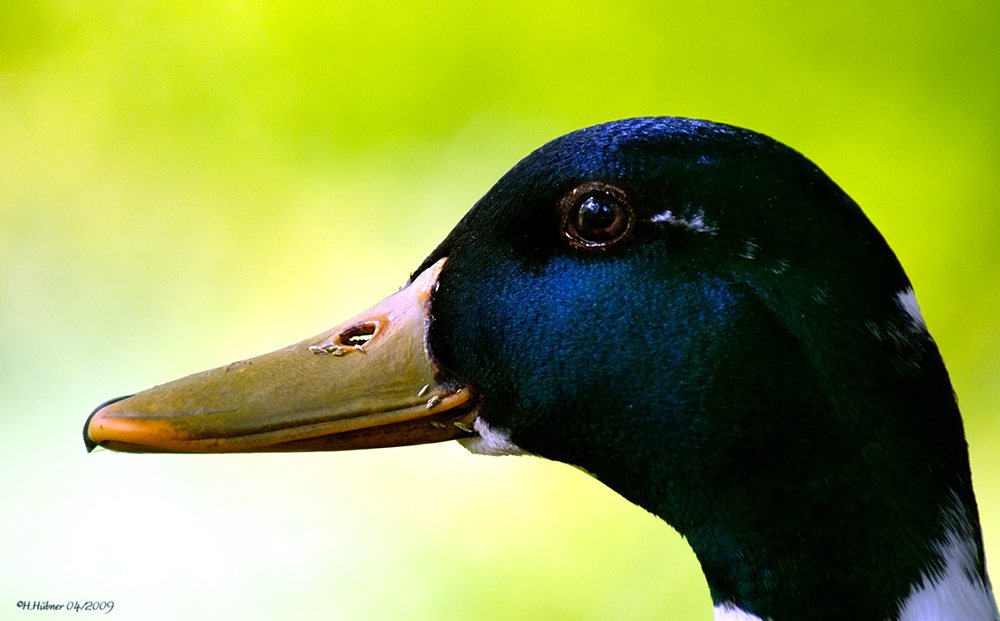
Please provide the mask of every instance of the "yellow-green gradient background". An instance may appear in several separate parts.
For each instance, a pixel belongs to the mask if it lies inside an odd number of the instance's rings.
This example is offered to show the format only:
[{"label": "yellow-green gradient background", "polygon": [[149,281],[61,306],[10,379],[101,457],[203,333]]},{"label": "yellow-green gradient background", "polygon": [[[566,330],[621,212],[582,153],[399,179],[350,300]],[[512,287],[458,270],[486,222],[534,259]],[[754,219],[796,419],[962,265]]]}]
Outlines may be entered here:
[{"label": "yellow-green gradient background", "polygon": [[114,600],[110,619],[711,619],[711,605],[697,563],[682,539],[664,524],[572,468],[531,458],[474,458],[454,443],[358,453],[238,456],[85,454],[80,429],[90,409],[106,399],[290,343],[333,325],[395,290],[478,197],[519,158],[549,139],[589,124],[635,115],[682,115],[729,122],[769,134],[810,156],[860,203],[900,256],[947,362],[963,408],[991,566],[1000,573],[1000,275],[1000,3],[990,2],[592,2],[379,3],[260,0],[2,0],[0,11],[0,619],[28,618],[16,601]]}]

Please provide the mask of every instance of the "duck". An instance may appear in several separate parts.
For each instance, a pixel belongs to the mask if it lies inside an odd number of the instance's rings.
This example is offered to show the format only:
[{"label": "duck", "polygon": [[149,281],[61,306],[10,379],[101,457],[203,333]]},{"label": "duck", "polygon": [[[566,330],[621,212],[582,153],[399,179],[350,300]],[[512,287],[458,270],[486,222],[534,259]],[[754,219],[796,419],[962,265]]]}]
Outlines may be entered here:
[{"label": "duck", "polygon": [[861,620],[884,621],[1000,621],[987,570],[963,424],[947,371],[903,269],[883,237],[851,198],[814,163],[788,146],[751,130],[703,120],[668,117],[622,119],[578,130],[546,143],[515,165],[478,201],[394,295],[329,330],[277,351],[193,375],[100,405],[85,421],[84,444],[118,451],[192,453],[349,450],[456,440],[477,455],[536,455],[577,467],[668,523],[688,541],[704,571],[717,621]]}]

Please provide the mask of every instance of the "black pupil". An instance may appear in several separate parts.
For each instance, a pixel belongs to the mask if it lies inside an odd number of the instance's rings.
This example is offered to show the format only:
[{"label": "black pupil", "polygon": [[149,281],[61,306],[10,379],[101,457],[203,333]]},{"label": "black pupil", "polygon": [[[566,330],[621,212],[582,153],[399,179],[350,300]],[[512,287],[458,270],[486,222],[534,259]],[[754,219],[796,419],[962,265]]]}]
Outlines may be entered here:
[{"label": "black pupil", "polygon": [[579,205],[576,212],[575,223],[578,234],[588,241],[607,241],[619,234],[624,225],[624,207],[612,197],[604,195],[586,197]]}]

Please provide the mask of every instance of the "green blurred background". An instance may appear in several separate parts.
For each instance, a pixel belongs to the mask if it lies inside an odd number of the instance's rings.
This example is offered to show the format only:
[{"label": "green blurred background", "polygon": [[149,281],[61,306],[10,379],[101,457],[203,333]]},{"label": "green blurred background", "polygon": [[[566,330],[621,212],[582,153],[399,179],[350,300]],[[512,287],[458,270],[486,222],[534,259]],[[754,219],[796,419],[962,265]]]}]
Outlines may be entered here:
[{"label": "green blurred background", "polygon": [[640,2],[366,3],[187,0],[2,0],[0,14],[0,445],[0,618],[20,618],[17,600],[114,600],[113,619],[239,618],[364,619],[711,619],[711,604],[694,557],[673,530],[572,468],[533,459],[471,457],[454,443],[359,453],[239,456],[142,456],[85,451],[79,432],[89,410],[106,399],[290,343],[331,326],[395,290],[468,208],[511,164],[545,141],[584,125],[635,115],[692,115],[753,128],[792,145],[817,162],[861,204],[901,257],[947,362],[964,410],[991,567],[1000,572],[1000,321],[1000,43],[1000,2]]}]

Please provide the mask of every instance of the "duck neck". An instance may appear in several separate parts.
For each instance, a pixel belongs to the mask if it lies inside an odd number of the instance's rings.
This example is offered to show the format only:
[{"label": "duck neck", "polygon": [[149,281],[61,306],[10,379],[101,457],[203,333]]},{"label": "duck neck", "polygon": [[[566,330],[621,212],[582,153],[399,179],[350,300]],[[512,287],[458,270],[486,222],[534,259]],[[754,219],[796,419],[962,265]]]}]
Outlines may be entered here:
[{"label": "duck neck", "polygon": [[[883,621],[923,621],[932,619],[1000,621],[985,567],[981,531],[960,418],[953,400],[932,405],[939,410],[932,414],[902,396],[905,407],[890,416],[883,433],[865,435],[865,425],[873,416],[863,410],[852,416],[832,415],[823,408],[836,409],[821,390],[789,390],[773,394],[796,395],[793,401],[777,404],[798,426],[792,429],[779,423],[761,425],[768,412],[751,410],[750,418],[726,419],[721,413],[711,416],[706,436],[714,439],[699,446],[701,471],[678,473],[703,484],[679,495],[652,494],[663,501],[660,515],[687,537],[702,565],[720,619],[788,621],[864,619]],[[905,421],[952,421],[937,427],[939,434],[907,431]],[[741,444],[741,429],[752,428],[758,442]],[[868,403],[885,413],[891,405],[869,398]],[[727,435],[724,425],[736,425]]]},{"label": "duck neck", "polygon": [[961,418],[941,359],[928,336],[903,344],[899,353],[894,342],[869,344],[865,356],[832,357],[827,350],[853,352],[847,341],[825,349],[802,344],[820,340],[800,338],[749,299],[743,301],[744,314],[705,343],[705,363],[696,369],[698,376],[672,375],[665,384],[676,388],[665,405],[651,400],[633,405],[634,428],[622,428],[629,449],[616,455],[616,466],[603,466],[582,453],[572,457],[626,497],[662,517],[688,539],[703,568],[720,619],[790,621],[865,619],[881,621],[917,621],[940,619],[999,621],[985,568],[982,539]]},{"label": "duck neck", "polygon": [[753,532],[724,532],[718,528],[705,527],[687,535],[701,562],[713,596],[716,621],[754,621],[871,619],[901,621],[927,621],[933,619],[997,621],[998,613],[983,562],[983,553],[978,523],[955,496],[951,505],[937,513],[940,535],[907,542],[917,534],[887,524],[885,529],[872,528],[878,520],[862,523],[822,523],[807,532],[788,530],[781,534],[766,527]]},{"label": "duck neck", "polygon": [[687,399],[700,407],[699,427],[687,430],[689,437],[706,439],[692,444],[690,460],[699,470],[660,463],[653,468],[698,485],[673,496],[654,490],[645,498],[661,505],[661,515],[687,537],[702,564],[719,618],[727,621],[757,619],[777,621],[868,619],[883,621],[923,621],[932,619],[1000,621],[985,567],[981,533],[962,422],[943,363],[926,330],[895,329],[899,339],[868,337],[863,330],[826,330],[823,321],[796,327],[792,319],[776,322],[745,300],[746,313],[735,327],[745,338],[761,334],[752,348],[729,347],[721,362],[707,370],[709,390]]}]

